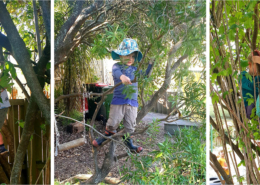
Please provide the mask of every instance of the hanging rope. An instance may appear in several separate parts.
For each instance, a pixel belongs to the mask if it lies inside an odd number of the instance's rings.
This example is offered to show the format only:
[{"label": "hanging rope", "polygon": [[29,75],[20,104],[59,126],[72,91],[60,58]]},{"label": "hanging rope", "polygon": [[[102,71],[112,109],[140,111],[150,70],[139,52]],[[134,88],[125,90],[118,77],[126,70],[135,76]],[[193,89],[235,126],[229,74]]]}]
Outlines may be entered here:
[{"label": "hanging rope", "polygon": [[87,143],[86,136],[86,132],[85,119],[85,91],[83,91],[83,112],[82,110],[83,114],[83,119],[84,133],[84,137],[85,143]]}]

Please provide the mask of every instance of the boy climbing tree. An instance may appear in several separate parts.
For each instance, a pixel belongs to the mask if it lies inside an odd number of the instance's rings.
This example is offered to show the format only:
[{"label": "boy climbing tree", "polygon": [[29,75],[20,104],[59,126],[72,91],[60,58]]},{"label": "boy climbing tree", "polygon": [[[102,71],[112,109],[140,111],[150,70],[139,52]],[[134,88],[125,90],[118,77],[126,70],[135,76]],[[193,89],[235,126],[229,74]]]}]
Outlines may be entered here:
[{"label": "boy climbing tree", "polygon": [[[111,103],[110,110],[109,118],[107,122],[106,127],[105,136],[110,136],[116,133],[116,129],[117,129],[122,119],[125,130],[125,136],[123,136],[124,142],[128,148],[132,151],[139,153],[143,151],[143,148],[140,146],[135,146],[132,141],[131,136],[135,129],[138,105],[137,96],[138,98],[138,82],[131,83],[135,78],[137,67],[133,65],[137,60],[139,63],[142,58],[142,54],[138,48],[137,42],[135,40],[127,38],[120,44],[118,49],[111,52],[113,60],[120,60],[120,62],[113,65],[112,73],[115,85],[121,82],[123,84],[115,88],[113,98]],[[130,86],[134,89],[134,93],[132,93],[130,99],[123,91],[126,86]],[[106,139],[102,137],[96,139],[92,141],[93,146],[97,147],[101,145]],[[151,71],[152,63],[150,62],[146,71],[145,76]]]}]

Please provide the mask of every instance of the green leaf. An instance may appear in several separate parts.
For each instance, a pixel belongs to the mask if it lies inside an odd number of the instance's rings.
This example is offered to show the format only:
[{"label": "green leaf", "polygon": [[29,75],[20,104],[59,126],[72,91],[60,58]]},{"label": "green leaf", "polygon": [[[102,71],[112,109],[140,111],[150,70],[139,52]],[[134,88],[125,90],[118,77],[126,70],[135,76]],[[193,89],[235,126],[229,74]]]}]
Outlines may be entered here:
[{"label": "green leaf", "polygon": [[248,65],[248,61],[246,60],[240,60],[241,67],[247,67]]},{"label": "green leaf", "polygon": [[242,159],[238,165],[239,168],[241,165],[245,166],[245,161],[243,160]]},{"label": "green leaf", "polygon": [[245,73],[245,77],[252,82],[252,77],[249,73]]},{"label": "green leaf", "polygon": [[32,141],[33,137],[33,133],[30,138],[30,141]]},{"label": "green leaf", "polygon": [[48,62],[46,66],[46,68],[48,71],[51,67],[51,62]]},{"label": "green leaf", "polygon": [[214,95],[212,97],[212,104],[214,104],[218,102],[219,100],[219,98],[215,92]]},{"label": "green leaf", "polygon": [[163,154],[161,151],[160,153],[156,155],[156,158],[160,158]]},{"label": "green leaf", "polygon": [[230,92],[226,91],[223,93],[223,97],[225,100],[226,97],[229,93]]}]

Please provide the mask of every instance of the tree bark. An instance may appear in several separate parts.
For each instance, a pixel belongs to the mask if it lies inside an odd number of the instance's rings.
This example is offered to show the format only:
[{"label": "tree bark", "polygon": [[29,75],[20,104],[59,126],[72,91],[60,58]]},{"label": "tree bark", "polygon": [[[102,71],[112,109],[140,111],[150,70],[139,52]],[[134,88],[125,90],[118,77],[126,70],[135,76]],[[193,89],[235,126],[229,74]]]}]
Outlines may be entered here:
[{"label": "tree bark", "polygon": [[32,0],[33,4],[34,19],[35,27],[36,34],[36,38],[38,49],[39,58],[40,58],[42,54],[41,43],[39,30],[38,23],[38,18],[37,11],[36,2],[33,0]]},{"label": "tree bark", "polygon": [[87,182],[87,184],[97,184],[103,181],[108,174],[110,172],[114,165],[115,161],[114,155],[114,151],[116,147],[116,143],[113,141],[112,141],[109,148],[109,152],[107,154],[106,152],[105,158],[103,162],[103,164],[101,168],[98,167],[97,154],[97,150],[98,149],[94,148],[95,151],[93,155],[94,155],[95,163],[95,169],[96,169],[93,175]]},{"label": "tree bark", "polygon": [[0,3],[0,20],[8,36],[8,38],[12,47],[14,57],[21,67],[21,68],[26,79],[29,87],[32,92],[32,96],[35,96],[35,99],[47,122],[50,122],[50,108],[49,103],[44,94],[42,90],[42,88],[39,82],[30,62],[30,57],[24,42],[23,41],[20,36],[7,10],[6,9],[5,5],[2,0]]},{"label": "tree bark", "polygon": [[43,16],[43,20],[44,22],[45,28],[47,35],[48,40],[51,40],[51,21],[50,16],[51,16],[50,12],[51,8],[50,7],[50,2],[52,1],[39,1],[39,3],[41,7]]},{"label": "tree bark", "polygon": [[254,23],[253,35],[252,40],[252,50],[254,50],[258,47],[256,45],[257,43],[257,38],[259,30],[259,21],[260,23],[259,16],[259,10],[258,5],[260,2],[258,1],[255,6],[254,11],[255,15],[253,15]]}]

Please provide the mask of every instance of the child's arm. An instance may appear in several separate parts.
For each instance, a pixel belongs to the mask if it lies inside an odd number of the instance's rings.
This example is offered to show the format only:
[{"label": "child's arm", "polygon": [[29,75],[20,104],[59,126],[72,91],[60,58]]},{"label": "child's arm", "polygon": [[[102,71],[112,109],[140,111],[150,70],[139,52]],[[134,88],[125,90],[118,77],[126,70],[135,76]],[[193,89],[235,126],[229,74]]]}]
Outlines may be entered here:
[{"label": "child's arm", "polygon": [[130,78],[129,78],[123,74],[122,73],[120,68],[118,64],[114,64],[112,68],[112,75],[116,78],[121,80],[123,84],[132,84]]},{"label": "child's arm", "polygon": [[153,63],[154,62],[149,62],[148,66],[145,73],[144,74],[142,70],[141,69],[139,73],[144,76],[146,76],[150,73]]},{"label": "child's arm", "polygon": [[147,76],[149,73],[152,67],[153,63],[151,62],[149,62],[148,67],[147,67],[145,75]]}]

